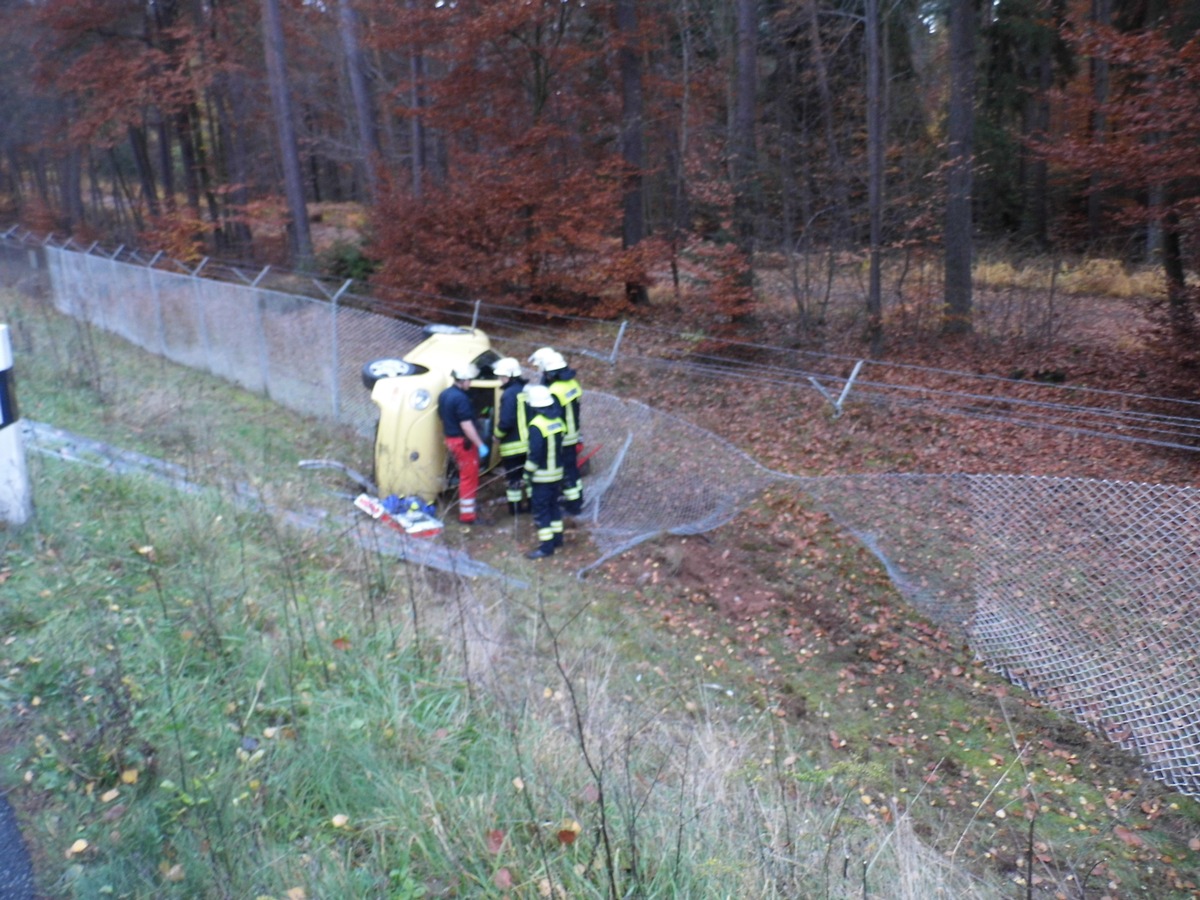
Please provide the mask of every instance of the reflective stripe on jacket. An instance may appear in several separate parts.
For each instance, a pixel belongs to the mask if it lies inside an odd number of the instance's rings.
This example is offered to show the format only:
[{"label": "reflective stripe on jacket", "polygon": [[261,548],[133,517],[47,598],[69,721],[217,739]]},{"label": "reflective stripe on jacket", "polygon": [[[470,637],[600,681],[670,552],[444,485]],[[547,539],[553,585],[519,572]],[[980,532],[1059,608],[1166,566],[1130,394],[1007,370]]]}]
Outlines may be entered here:
[{"label": "reflective stripe on jacket", "polygon": [[565,427],[565,432],[563,442],[563,446],[571,446],[580,443],[580,401],[583,392],[578,380],[572,377],[561,381],[553,381],[549,386],[551,393],[555,396],[563,410],[563,420]]},{"label": "reflective stripe on jacket", "polygon": [[525,385],[524,380],[517,380],[506,386],[501,396],[500,411],[497,427],[497,435],[500,441],[499,452],[502,458],[526,453],[528,449],[528,407],[523,389]]},{"label": "reflective stripe on jacket", "polygon": [[563,477],[561,450],[565,426],[560,418],[548,418],[539,412],[529,423],[529,449],[524,468],[534,483],[553,483],[561,481]]}]

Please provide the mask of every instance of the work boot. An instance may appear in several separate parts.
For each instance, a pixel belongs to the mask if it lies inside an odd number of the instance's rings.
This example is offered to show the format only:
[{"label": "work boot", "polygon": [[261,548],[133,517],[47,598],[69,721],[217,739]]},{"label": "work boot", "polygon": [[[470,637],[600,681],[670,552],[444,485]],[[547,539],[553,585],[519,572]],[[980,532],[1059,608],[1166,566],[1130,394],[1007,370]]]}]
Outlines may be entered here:
[{"label": "work boot", "polygon": [[544,542],[534,549],[525,554],[526,558],[533,560],[552,556],[554,553],[554,546],[553,542]]},{"label": "work boot", "polygon": [[554,548],[562,548],[564,541],[563,534],[555,534],[553,539],[552,544]]},{"label": "work boot", "polygon": [[517,516],[519,511],[519,504],[511,501],[507,503],[508,508],[508,512],[510,516]]}]

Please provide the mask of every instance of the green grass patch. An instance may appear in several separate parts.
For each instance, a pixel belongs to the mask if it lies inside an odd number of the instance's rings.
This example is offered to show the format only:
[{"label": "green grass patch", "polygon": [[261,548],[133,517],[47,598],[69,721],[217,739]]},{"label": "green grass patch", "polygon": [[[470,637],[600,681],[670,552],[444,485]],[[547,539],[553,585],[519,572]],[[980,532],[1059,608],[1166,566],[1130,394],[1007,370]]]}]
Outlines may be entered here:
[{"label": "green grass patch", "polygon": [[[874,659],[866,625],[898,622],[877,566],[842,539],[824,536],[796,578],[829,604],[849,604],[862,628],[808,643],[771,622],[748,626],[707,617],[681,628],[664,621],[660,610],[678,602],[665,586],[657,608],[629,590],[575,581],[571,572],[509,564],[532,588],[416,570],[348,540],[363,523],[342,518],[348,504],[294,465],[299,458],[328,455],[361,466],[362,440],[292,414],[237,389],[146,356],[103,334],[78,327],[19,298],[5,295],[1,308],[22,334],[21,404],[27,416],[183,465],[202,490],[187,495],[147,476],[119,475],[75,462],[31,456],[37,514],[29,527],[0,534],[0,695],[5,701],[3,773],[36,855],[42,892],[49,897],[713,897],[1012,896],[1025,827],[1016,806],[1021,779],[1064,792],[1055,805],[1079,811],[1085,845],[1061,854],[1070,815],[1046,811],[1044,838],[1061,884],[1094,852],[1108,852],[1105,877],[1171,892],[1168,880],[1145,881],[1150,850],[1184,872],[1194,805],[1120,784],[1116,801],[1097,785],[1083,745],[1058,782],[1015,754],[1032,719],[1007,726],[992,692],[999,683],[960,658],[962,673],[928,681],[928,647],[897,647]],[[1141,847],[1115,838],[1109,801],[1123,804],[1121,823],[1172,822]],[[312,532],[286,526],[276,511],[293,505],[324,508],[326,525]],[[254,485],[271,506],[248,505],[233,484]]]}]

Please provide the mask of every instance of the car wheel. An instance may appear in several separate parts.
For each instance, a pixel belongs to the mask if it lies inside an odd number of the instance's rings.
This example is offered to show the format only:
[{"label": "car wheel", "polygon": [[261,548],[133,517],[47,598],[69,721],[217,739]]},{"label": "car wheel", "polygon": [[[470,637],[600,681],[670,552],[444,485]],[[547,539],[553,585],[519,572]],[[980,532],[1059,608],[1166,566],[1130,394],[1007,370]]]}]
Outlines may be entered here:
[{"label": "car wheel", "polygon": [[403,360],[394,358],[386,358],[369,362],[362,367],[362,380],[364,385],[368,390],[372,389],[377,381],[385,378],[398,377],[412,374],[414,367]]}]

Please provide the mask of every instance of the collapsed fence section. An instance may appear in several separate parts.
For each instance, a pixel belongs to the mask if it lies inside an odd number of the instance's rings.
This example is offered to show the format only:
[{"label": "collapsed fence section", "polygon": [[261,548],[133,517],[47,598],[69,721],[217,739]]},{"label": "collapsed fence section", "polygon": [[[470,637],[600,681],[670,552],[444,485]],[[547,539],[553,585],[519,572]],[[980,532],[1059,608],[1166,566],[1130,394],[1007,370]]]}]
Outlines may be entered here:
[{"label": "collapsed fence section", "polygon": [[935,623],[965,639],[984,664],[1043,699],[1048,705],[1138,755],[1152,776],[1187,795],[1200,796],[1200,619],[1195,602],[1200,593],[1200,491],[1184,487],[1084,479],[996,475],[882,476],[798,480],[797,485],[878,556],[907,600]]},{"label": "collapsed fence section", "polygon": [[1200,491],[1185,487],[1087,479],[1002,475],[869,475],[811,478],[771,471],[713,433],[646,405],[592,392],[588,398],[593,430],[609,442],[596,451],[585,516],[600,555],[584,572],[650,538],[705,532],[728,522],[766,487],[792,485],[877,556],[905,601],[947,633],[967,643],[986,666],[1034,694],[1055,709],[1139,756],[1150,775],[1187,795],[1200,796],[1200,566]]}]

